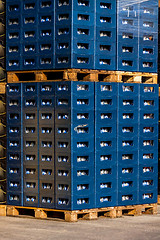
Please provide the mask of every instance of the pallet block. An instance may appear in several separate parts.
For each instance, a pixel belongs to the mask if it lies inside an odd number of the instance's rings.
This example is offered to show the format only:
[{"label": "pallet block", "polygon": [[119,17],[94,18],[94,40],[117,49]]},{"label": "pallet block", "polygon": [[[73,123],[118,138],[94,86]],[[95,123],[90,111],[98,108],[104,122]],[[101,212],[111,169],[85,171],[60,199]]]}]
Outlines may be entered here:
[{"label": "pallet block", "polygon": [[4,205],[0,205],[0,216],[6,216],[6,206]]},{"label": "pallet block", "polygon": [[2,83],[0,83],[0,94],[5,94],[6,92],[6,83],[4,82]]}]

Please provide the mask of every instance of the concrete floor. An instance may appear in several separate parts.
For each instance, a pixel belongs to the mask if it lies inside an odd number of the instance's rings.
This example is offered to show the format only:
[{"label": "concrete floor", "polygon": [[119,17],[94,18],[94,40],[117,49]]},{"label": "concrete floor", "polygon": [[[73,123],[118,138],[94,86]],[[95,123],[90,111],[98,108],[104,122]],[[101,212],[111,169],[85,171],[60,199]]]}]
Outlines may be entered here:
[{"label": "concrete floor", "polygon": [[137,217],[131,217],[125,216],[121,218],[114,219],[104,218],[100,218],[97,220],[88,221],[84,220],[80,220],[75,223],[69,223],[57,220],[53,221],[49,220],[37,220],[32,218],[10,217],[0,217],[0,240],[82,240],[134,240],[160,240],[160,205],[158,211],[158,215],[145,215]]}]

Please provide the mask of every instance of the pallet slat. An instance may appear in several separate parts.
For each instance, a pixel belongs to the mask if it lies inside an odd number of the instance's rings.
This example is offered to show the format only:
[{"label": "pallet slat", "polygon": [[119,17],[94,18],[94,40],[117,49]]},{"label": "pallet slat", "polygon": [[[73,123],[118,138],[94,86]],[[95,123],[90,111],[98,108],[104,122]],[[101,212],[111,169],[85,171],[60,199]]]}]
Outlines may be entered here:
[{"label": "pallet slat", "polygon": [[0,83],[0,94],[5,94],[6,92],[6,83]]},{"label": "pallet slat", "polygon": [[63,70],[58,70],[26,71],[22,71],[8,72],[7,75],[7,82],[9,83],[22,82],[28,81],[27,82],[37,81],[35,82],[48,81],[80,81],[89,81],[96,82],[100,81],[107,82],[117,82],[138,83],[146,83],[157,84],[157,74],[151,73],[134,72],[112,71],[97,70],[77,69],[61,69]]}]

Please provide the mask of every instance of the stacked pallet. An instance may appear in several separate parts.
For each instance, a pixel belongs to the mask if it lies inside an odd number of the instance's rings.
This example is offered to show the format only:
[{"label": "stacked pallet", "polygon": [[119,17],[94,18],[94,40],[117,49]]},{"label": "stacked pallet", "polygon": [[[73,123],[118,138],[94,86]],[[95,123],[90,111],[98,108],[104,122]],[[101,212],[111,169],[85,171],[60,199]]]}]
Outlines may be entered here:
[{"label": "stacked pallet", "polygon": [[17,215],[22,210],[28,209],[35,211],[35,216],[46,217],[48,212],[59,211],[65,211],[65,219],[75,220],[79,214],[88,214],[88,218],[97,218],[98,210],[89,211],[83,209],[98,209],[109,216],[120,216],[123,210],[131,214],[141,214],[143,206],[146,212],[156,213],[157,192],[158,158],[158,98],[157,71],[156,61],[157,57],[157,43],[158,1],[154,0],[135,4],[131,1],[116,1],[100,2],[79,0],[72,3],[68,0],[46,1],[18,1],[14,2],[7,0],[7,61],[6,65],[8,73],[7,97],[7,196],[8,214]]}]

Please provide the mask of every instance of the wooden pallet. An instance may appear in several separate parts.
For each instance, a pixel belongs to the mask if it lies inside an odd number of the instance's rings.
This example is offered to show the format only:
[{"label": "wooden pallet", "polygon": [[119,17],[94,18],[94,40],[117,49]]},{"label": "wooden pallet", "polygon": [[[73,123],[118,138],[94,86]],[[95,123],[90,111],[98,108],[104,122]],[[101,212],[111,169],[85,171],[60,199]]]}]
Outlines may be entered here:
[{"label": "wooden pallet", "polygon": [[0,94],[5,94],[6,92],[6,83],[4,82],[5,83],[0,83]]},{"label": "wooden pallet", "polygon": [[117,217],[122,217],[122,215],[131,216],[139,216],[143,214],[153,214],[153,215],[157,214],[157,204],[146,204],[142,205],[138,205],[124,206],[117,207]]},{"label": "wooden pallet", "polygon": [[79,69],[64,69],[60,70],[53,70],[31,71],[22,71],[8,72],[7,75],[7,81],[8,83],[21,82],[30,82],[34,81],[38,82],[45,81],[85,81],[100,82],[98,81],[109,82],[117,82],[138,83],[149,83],[156,84],[157,82],[157,74],[151,73],[132,72],[114,71],[95,70]]},{"label": "wooden pallet", "polygon": [[6,216],[6,209],[7,209],[6,205],[0,205],[0,216]]},{"label": "wooden pallet", "polygon": [[51,219],[55,218],[62,219],[68,222],[75,222],[79,220],[77,219],[90,220],[95,220],[102,216],[111,218],[122,217],[123,215],[134,216],[139,216],[143,214],[143,213],[148,214],[157,214],[157,204],[146,204],[144,205],[123,206],[117,207],[113,207],[101,208],[93,209],[77,210],[73,211],[57,210],[53,209],[33,208],[27,207],[11,206],[7,206],[6,209],[6,215],[9,216],[31,216],[40,219]]}]

